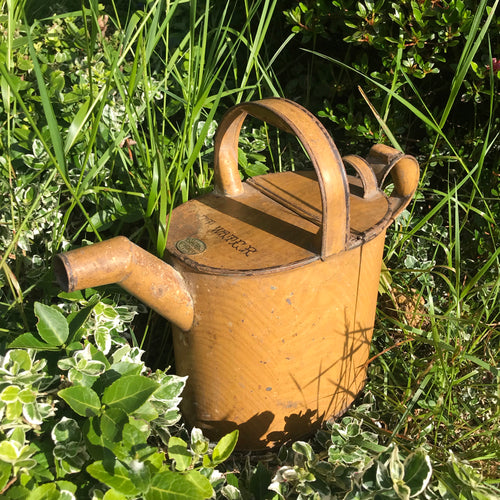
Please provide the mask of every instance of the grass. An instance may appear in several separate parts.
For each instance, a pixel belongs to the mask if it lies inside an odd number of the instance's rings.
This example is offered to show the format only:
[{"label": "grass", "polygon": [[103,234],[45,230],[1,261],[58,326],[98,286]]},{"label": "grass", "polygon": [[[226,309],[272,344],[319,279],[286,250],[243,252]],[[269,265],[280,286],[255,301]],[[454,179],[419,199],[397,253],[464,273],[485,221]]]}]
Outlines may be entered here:
[{"label": "grass", "polygon": [[[389,424],[392,440],[401,433],[407,438],[417,439],[425,433],[434,453],[443,460],[450,450],[458,450],[465,459],[482,464],[492,461],[485,470],[495,476],[498,465],[499,374],[497,365],[499,356],[499,310],[498,295],[500,290],[497,204],[493,204],[481,186],[485,164],[491,169],[498,154],[498,123],[494,119],[497,84],[492,70],[489,76],[489,118],[483,129],[483,140],[478,146],[480,153],[476,161],[460,154],[460,144],[453,144],[447,133],[447,119],[456,102],[462,83],[479,46],[483,42],[498,3],[494,3],[485,20],[482,16],[487,3],[481,1],[451,85],[449,97],[440,115],[436,116],[430,111],[410,79],[405,74],[406,82],[420,102],[420,109],[389,88],[384,88],[388,95],[415,114],[435,136],[433,152],[424,165],[421,199],[416,201],[413,211],[388,243],[386,260],[405,264],[405,268],[393,269],[391,273],[395,283],[402,274],[404,287],[392,289],[393,310],[389,316],[381,312],[377,343],[382,346],[404,339],[404,346],[395,345],[395,354],[378,358],[385,376],[377,381],[385,391],[379,395],[394,404],[396,417]],[[463,173],[447,179],[448,191],[432,188],[432,182],[425,186],[427,168],[433,161],[438,142],[446,143],[452,154],[445,166],[459,165]],[[478,214],[484,221],[483,231],[490,239],[491,250],[487,255],[472,257],[470,251],[472,232],[468,226]],[[425,211],[419,211],[419,205],[426,200],[432,200]],[[395,294],[403,293],[405,301],[399,304]],[[381,86],[378,82],[366,77],[373,84]]]},{"label": "grass", "polygon": [[[1,121],[0,141],[3,202],[0,208],[1,278],[0,300],[2,356],[9,343],[23,332],[34,331],[34,301],[53,302],[58,292],[52,281],[49,260],[60,250],[123,233],[158,255],[163,255],[168,234],[167,215],[178,204],[211,189],[213,134],[223,110],[234,103],[283,93],[274,69],[291,38],[284,35],[275,53],[267,54],[273,19],[280,14],[276,0],[260,0],[225,3],[152,0],[121,19],[113,1],[104,10],[93,0],[79,10],[48,13],[46,18],[24,24],[23,2],[1,1],[2,41],[0,55]],[[363,397],[340,421],[322,430],[309,444],[298,442],[272,455],[233,455],[232,463],[240,475],[217,490],[219,496],[238,498],[234,488],[245,497],[319,498],[319,494],[356,498],[407,498],[411,495],[433,498],[494,498],[499,494],[500,340],[500,268],[498,187],[492,189],[485,173],[495,172],[498,155],[498,77],[489,69],[486,123],[475,124],[477,143],[468,153],[447,124],[479,47],[484,46],[499,0],[489,6],[482,0],[473,19],[447,100],[439,110],[430,109],[412,79],[400,73],[413,98],[408,100],[394,83],[390,89],[365,74],[366,84],[380,87],[389,97],[380,115],[371,104],[382,130],[397,146],[397,138],[387,125],[387,116],[404,108],[427,128],[432,153],[420,159],[423,179],[416,200],[389,232],[385,252],[386,274],[377,317],[369,381]],[[144,313],[136,328],[146,332],[141,340],[131,331],[132,341],[157,349],[153,331],[159,319]],[[109,307],[137,308],[135,301],[112,290],[107,299]],[[342,61],[314,53],[334,65],[356,72]],[[172,358],[167,341],[162,342],[159,357]],[[379,483],[370,480],[375,466]],[[416,483],[408,478],[415,469]]]}]

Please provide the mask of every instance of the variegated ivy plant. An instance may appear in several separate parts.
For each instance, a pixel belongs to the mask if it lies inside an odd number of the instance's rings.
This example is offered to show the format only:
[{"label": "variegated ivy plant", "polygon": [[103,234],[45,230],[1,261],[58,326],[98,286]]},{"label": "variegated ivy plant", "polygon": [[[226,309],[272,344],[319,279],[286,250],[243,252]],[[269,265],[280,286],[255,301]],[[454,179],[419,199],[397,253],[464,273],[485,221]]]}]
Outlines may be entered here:
[{"label": "variegated ivy plant", "polygon": [[[199,429],[193,429],[188,440],[186,431],[174,426],[180,419],[178,407],[186,378],[168,374],[161,370],[151,373],[141,359],[143,352],[137,347],[131,347],[124,338],[126,324],[134,315],[131,309],[104,304],[95,292],[87,301],[80,294],[67,318],[58,307],[35,303],[37,334],[25,333],[16,338],[0,358],[0,497],[8,499],[67,499],[84,498],[114,500],[136,498],[154,499],[183,497],[194,499],[208,498],[227,487],[225,477],[214,468],[228,458],[236,444],[237,432],[227,435],[212,449]],[[184,439],[172,433],[183,433]]]}]

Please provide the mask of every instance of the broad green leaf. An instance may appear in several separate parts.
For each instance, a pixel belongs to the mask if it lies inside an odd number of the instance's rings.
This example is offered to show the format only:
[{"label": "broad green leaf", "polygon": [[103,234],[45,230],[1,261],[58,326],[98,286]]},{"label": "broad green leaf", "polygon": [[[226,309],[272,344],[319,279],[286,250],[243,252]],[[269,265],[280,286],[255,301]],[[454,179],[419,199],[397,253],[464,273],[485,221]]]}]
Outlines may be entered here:
[{"label": "broad green leaf", "polygon": [[37,466],[38,462],[35,459],[29,458],[25,459],[19,460],[16,463],[16,468],[18,467],[27,470],[32,469]]},{"label": "broad green leaf", "polygon": [[39,405],[35,403],[25,404],[24,403],[22,412],[25,419],[32,425],[41,425],[43,422],[43,418],[40,409]]},{"label": "broad green leaf", "polygon": [[209,439],[204,436],[201,429],[194,427],[191,431],[191,448],[193,452],[199,455],[203,455],[208,451],[209,445]]},{"label": "broad green leaf", "polygon": [[112,442],[119,442],[121,439],[123,427],[128,421],[128,416],[126,412],[119,408],[108,408],[103,413],[100,419],[100,427],[103,438]]},{"label": "broad green leaf", "polygon": [[135,375],[130,375],[118,379],[109,387],[104,392],[102,401],[106,406],[120,408],[128,413],[132,413],[144,404],[158,387],[156,382],[143,376]]},{"label": "broad green leaf", "polygon": [[20,388],[17,386],[12,385],[5,388],[0,395],[0,400],[7,403],[12,402],[17,400],[20,392]]},{"label": "broad green leaf", "polygon": [[242,500],[242,498],[240,490],[236,487],[232,485],[228,484],[222,488],[221,492],[224,498],[228,499],[229,500]]},{"label": "broad green leaf", "polygon": [[390,476],[394,482],[398,481],[402,481],[404,476],[404,467],[403,463],[399,460],[399,452],[398,448],[395,444],[389,460],[389,470]]},{"label": "broad green leaf", "polygon": [[27,498],[27,500],[60,500],[60,494],[55,483],[47,483],[37,487],[32,491]]},{"label": "broad green leaf", "polygon": [[5,414],[8,420],[12,420],[12,421],[18,418],[21,414],[23,409],[23,405],[20,401],[16,400],[16,401],[9,403],[6,408],[6,412]]},{"label": "broad green leaf", "polygon": [[129,464],[129,476],[138,490],[142,493],[148,492],[151,482],[151,471],[148,465],[144,462],[138,459],[133,459]]},{"label": "broad green leaf", "polygon": [[0,461],[0,491],[4,491],[3,490],[10,478],[12,470],[12,465],[8,463]]},{"label": "broad green leaf", "polygon": [[238,476],[234,473],[228,473],[225,475],[227,484],[235,487],[238,488],[239,486]]},{"label": "broad green leaf", "polygon": [[162,467],[165,460],[165,454],[162,452],[156,451],[156,452],[149,456],[146,460],[150,467],[155,473],[159,471]]},{"label": "broad green leaf", "polygon": [[162,412],[161,417],[162,415],[162,419],[165,423],[165,425],[173,425],[179,421],[181,416],[179,411],[177,407],[173,409],[169,410],[164,413]]},{"label": "broad green leaf", "polygon": [[397,493],[398,499],[403,500],[409,500],[410,498],[410,488],[401,480],[397,480],[396,482],[395,480],[393,487],[395,492]]},{"label": "broad green leaf", "polygon": [[306,442],[300,441],[298,441],[293,443],[292,447],[295,452],[304,455],[308,461],[313,461],[314,457],[314,453],[310,444]]},{"label": "broad green leaf", "polygon": [[161,381],[161,387],[154,393],[154,398],[159,400],[166,401],[172,400],[180,396],[186,384],[187,377],[182,377],[175,375],[169,375]]},{"label": "broad green leaf", "polygon": [[72,358],[63,358],[58,360],[57,364],[59,369],[64,370],[70,370],[70,369],[75,367],[77,362],[76,362],[75,358],[71,357]]},{"label": "broad green leaf", "polygon": [[89,474],[96,479],[119,492],[128,496],[132,496],[140,493],[130,478],[130,470],[117,460],[113,463],[104,465],[102,461],[98,461],[91,464],[86,469]]},{"label": "broad green leaf", "polygon": [[96,344],[100,351],[107,355],[111,347],[111,342],[112,338],[111,336],[111,332],[103,328],[101,328],[96,331],[94,336]]},{"label": "broad green leaf", "polygon": [[19,400],[24,404],[30,404],[35,403],[36,399],[37,392],[34,391],[30,388],[26,388],[19,392]]},{"label": "broad green leaf", "polygon": [[97,415],[99,413],[101,406],[98,395],[93,390],[88,387],[82,386],[73,386],[58,392],[58,395],[78,414],[85,417],[89,417]]},{"label": "broad green leaf", "polygon": [[410,489],[412,498],[419,495],[424,491],[429,483],[432,476],[432,467],[430,459],[426,452],[422,449],[418,449],[407,457],[404,462],[405,471],[404,474],[404,482]]},{"label": "broad green leaf", "polygon": [[[154,405],[152,401],[148,401],[137,410],[135,411],[134,416],[137,418],[145,420],[149,422],[153,421],[161,415],[163,422],[167,422],[165,420],[163,411],[156,409],[156,405]],[[165,426],[170,424],[164,423]]]},{"label": "broad green leaf", "polygon": [[93,417],[86,420],[81,428],[85,439],[86,447],[88,452],[94,460],[102,460],[111,453],[108,449],[112,449],[113,443],[107,441],[103,436],[99,427],[100,421],[99,417]]},{"label": "broad green leaf", "polygon": [[110,382],[112,382],[123,376],[134,375],[140,375],[143,367],[143,365],[127,361],[120,361],[112,364],[112,373],[118,377]]},{"label": "broad green leaf", "polygon": [[81,359],[76,367],[76,369],[82,372],[83,374],[91,376],[96,376],[100,375],[105,372],[106,368],[105,364],[103,362],[96,360],[85,360]]},{"label": "broad green leaf", "polygon": [[29,444],[23,445],[19,444],[17,441],[13,441],[11,440],[10,442],[16,445],[19,450],[18,452],[18,456],[19,460],[25,460],[31,457],[34,453]]},{"label": "broad green leaf", "polygon": [[213,489],[208,479],[199,472],[194,470],[187,473],[181,473],[170,471],[164,471],[159,473],[154,476],[149,490],[145,496],[146,500],[203,500],[211,497],[213,493]]},{"label": "broad green leaf", "polygon": [[71,368],[68,373],[68,378],[75,386],[79,386],[92,387],[98,378],[98,375],[88,375],[81,371]]},{"label": "broad green leaf", "polygon": [[125,376],[134,375],[140,375],[144,364],[138,364],[126,361],[112,363],[112,368],[105,371],[99,378],[97,384],[101,393],[105,390],[105,388],[110,386],[116,381],[121,378]]},{"label": "broad green leaf", "polygon": [[250,177],[254,177],[257,176],[262,175],[268,172],[269,168],[264,164],[260,162],[256,161],[247,165],[244,169],[245,173]]},{"label": "broad green leaf", "polygon": [[145,459],[155,451],[155,448],[146,445],[149,436],[151,431],[147,422],[132,418],[129,423],[125,424],[122,437],[122,444],[130,450],[133,450],[135,457],[138,458]]},{"label": "broad green leaf", "polygon": [[69,334],[69,329],[66,319],[62,313],[55,309],[46,305],[36,302],[34,308],[35,314],[39,320],[37,324],[37,329],[43,340],[52,346],[59,346],[65,343]]},{"label": "broad green leaf", "polygon": [[82,437],[82,433],[80,428],[78,424],[74,419],[63,417],[60,421],[56,423],[51,432],[51,437],[54,443],[75,442],[79,442]]},{"label": "broad green leaf", "polygon": [[15,349],[7,352],[6,358],[9,357],[11,364],[17,365],[18,369],[15,373],[17,374],[21,371],[27,371],[31,370],[32,366],[32,361],[29,354],[26,350],[22,349]]},{"label": "broad green leaf", "polygon": [[49,345],[45,342],[43,342],[37,338],[31,333],[27,332],[18,336],[9,344],[9,348],[35,349],[36,350],[56,350],[60,348],[58,347]]},{"label": "broad green leaf", "polygon": [[20,455],[20,446],[16,446],[18,442],[6,441],[2,441],[0,444],[0,460],[8,463],[15,464]]},{"label": "broad green leaf", "polygon": [[[267,494],[269,493],[268,486],[272,481],[273,474],[260,460],[252,472],[250,480],[250,492],[254,498],[260,498],[265,499]],[[228,481],[229,484],[229,478]]]},{"label": "broad green leaf", "polygon": [[53,450],[53,454],[55,458],[63,460],[75,458],[79,454],[82,449],[82,445],[77,442],[64,442],[66,443],[56,445]]},{"label": "broad green leaf", "polygon": [[188,450],[187,443],[183,439],[173,436],[169,438],[168,447],[168,455],[171,460],[175,460],[175,466],[176,470],[180,471],[184,471],[188,469],[191,464],[193,458],[191,454]]},{"label": "broad green leaf", "polygon": [[24,486],[18,485],[20,486],[11,486],[8,491],[9,491],[9,498],[14,499],[19,499],[26,500],[30,494],[30,490]]},{"label": "broad green leaf", "polygon": [[9,437],[10,439],[15,441],[21,445],[24,445],[26,439],[26,435],[25,430],[20,427],[16,427],[12,432]]},{"label": "broad green leaf", "polygon": [[239,435],[239,430],[235,430],[221,438],[215,447],[212,456],[212,460],[213,466],[223,462],[229,458],[235,447],[237,443]]},{"label": "broad green leaf", "polygon": [[388,466],[384,463],[378,460],[374,465],[376,468],[375,477],[378,488],[379,487],[382,489],[390,489],[393,483],[389,473]]},{"label": "broad green leaf", "polygon": [[127,500],[127,496],[119,492],[114,489],[110,489],[104,494],[103,499],[104,500]]},{"label": "broad green leaf", "polygon": [[58,488],[62,491],[60,492],[65,491],[69,492],[73,494],[76,494],[77,490],[77,485],[69,481],[61,480],[57,481],[56,482]]}]

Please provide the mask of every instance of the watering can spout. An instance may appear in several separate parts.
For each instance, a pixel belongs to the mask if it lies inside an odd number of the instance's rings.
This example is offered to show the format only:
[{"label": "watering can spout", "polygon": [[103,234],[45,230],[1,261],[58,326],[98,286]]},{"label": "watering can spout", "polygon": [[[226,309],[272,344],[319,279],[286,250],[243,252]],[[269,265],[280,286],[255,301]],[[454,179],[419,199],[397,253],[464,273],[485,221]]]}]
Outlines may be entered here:
[{"label": "watering can spout", "polygon": [[102,285],[116,283],[160,314],[171,321],[184,331],[190,330],[193,322],[194,312],[193,301],[180,274],[162,260],[147,252],[124,237],[120,236],[100,243],[56,255],[54,262],[55,277],[62,289],[69,292]]}]

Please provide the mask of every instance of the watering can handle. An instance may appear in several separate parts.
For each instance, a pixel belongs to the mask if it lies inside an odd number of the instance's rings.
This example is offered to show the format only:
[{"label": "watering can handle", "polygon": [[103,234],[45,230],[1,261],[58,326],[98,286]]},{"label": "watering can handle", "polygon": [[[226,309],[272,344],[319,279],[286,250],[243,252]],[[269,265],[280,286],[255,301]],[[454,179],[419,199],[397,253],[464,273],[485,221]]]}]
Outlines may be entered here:
[{"label": "watering can handle", "polygon": [[347,155],[342,158],[344,163],[354,168],[362,181],[364,190],[363,199],[369,199],[378,196],[390,173],[394,188],[389,200],[392,220],[406,207],[413,196],[417,187],[419,179],[419,166],[416,159],[384,144],[375,144],[371,149],[366,159],[356,155]]},{"label": "watering can handle", "polygon": [[239,104],[228,111],[224,116],[217,130],[215,138],[215,156],[214,160],[215,180],[215,192],[224,196],[233,197],[242,194],[244,189],[238,172],[238,142],[242,124],[248,114],[296,136],[305,148],[313,164],[317,175],[322,201],[322,234],[321,259],[325,258],[346,250],[349,233],[349,192],[346,174],[340,155],[332,139],[324,127],[312,114],[296,103],[282,98],[271,98],[258,101]]}]

